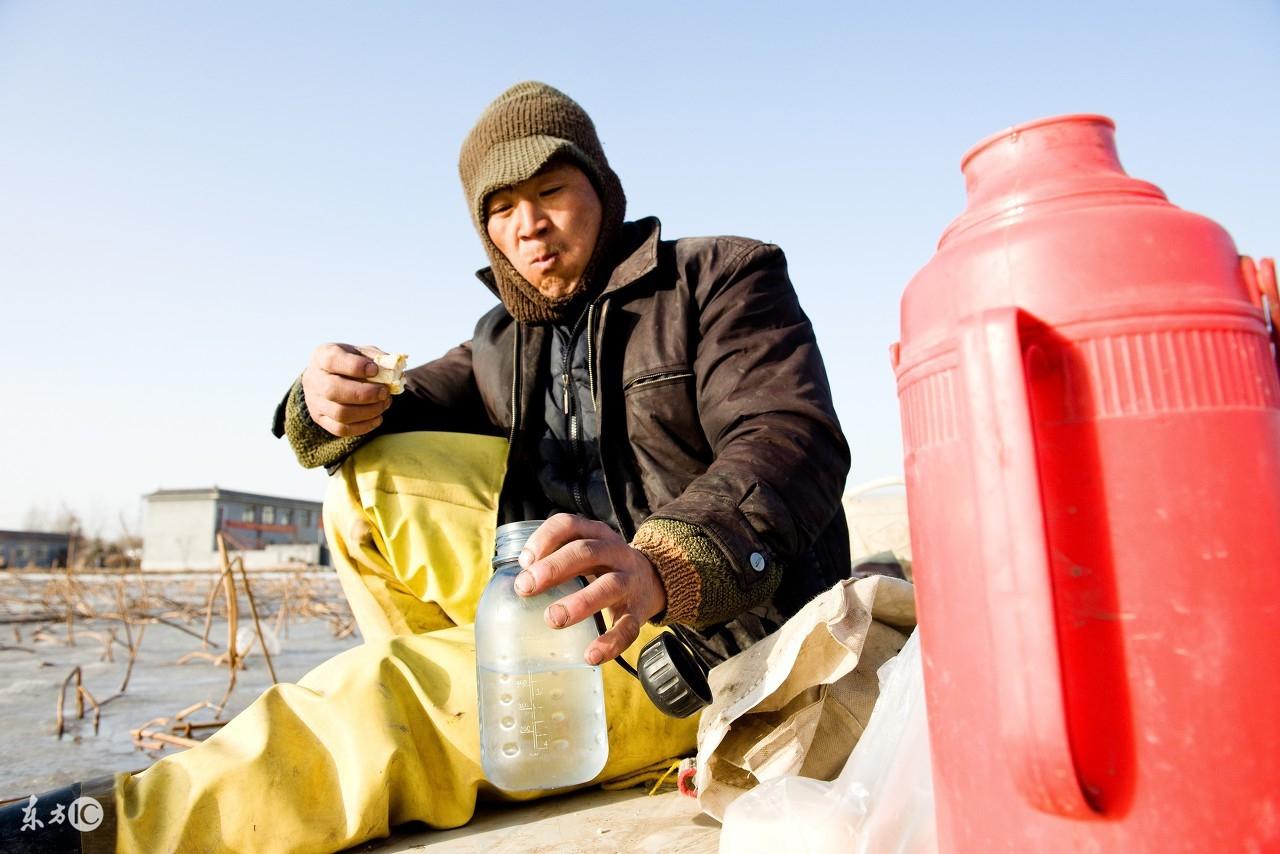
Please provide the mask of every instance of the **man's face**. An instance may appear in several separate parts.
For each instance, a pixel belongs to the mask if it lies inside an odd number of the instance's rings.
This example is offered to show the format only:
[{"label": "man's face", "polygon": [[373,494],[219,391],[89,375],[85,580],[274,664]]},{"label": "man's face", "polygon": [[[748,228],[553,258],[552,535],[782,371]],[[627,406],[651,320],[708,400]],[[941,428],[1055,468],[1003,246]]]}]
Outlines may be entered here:
[{"label": "man's face", "polygon": [[570,295],[579,287],[599,235],[602,218],[602,205],[593,185],[582,170],[570,163],[555,163],[524,182],[493,192],[486,201],[487,231],[491,240],[522,276],[549,299]]}]

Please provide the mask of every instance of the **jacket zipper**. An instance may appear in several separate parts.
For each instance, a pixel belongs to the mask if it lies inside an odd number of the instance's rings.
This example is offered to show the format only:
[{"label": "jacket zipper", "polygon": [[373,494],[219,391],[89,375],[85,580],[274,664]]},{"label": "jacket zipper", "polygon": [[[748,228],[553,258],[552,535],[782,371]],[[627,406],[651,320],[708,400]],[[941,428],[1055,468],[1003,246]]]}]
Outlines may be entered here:
[{"label": "jacket zipper", "polygon": [[589,392],[594,409],[598,410],[598,404],[596,396],[593,350],[593,315],[596,304],[595,300],[588,306],[587,321],[587,352],[589,388]]},{"label": "jacket zipper", "polygon": [[509,436],[509,449],[514,447],[514,441],[517,429],[519,400],[518,398],[519,360],[521,329],[520,324],[517,320],[513,340],[513,361],[511,426]]},{"label": "jacket zipper", "polygon": [[[570,388],[572,381],[572,355],[584,316],[580,314],[569,332],[567,343],[562,349],[562,362],[561,366],[563,390],[562,395],[562,410],[564,415],[570,416]],[[591,344],[589,336],[587,341],[588,353],[589,381],[590,379],[590,352]],[[593,303],[589,305],[585,316],[589,317]]]},{"label": "jacket zipper", "polygon": [[[610,483],[610,474],[608,464],[609,457],[605,453],[605,421],[600,406],[601,402],[597,397],[593,386],[592,391],[592,401],[597,413],[597,437],[602,476],[606,499],[623,534],[628,540],[634,536],[634,530],[627,524],[626,517],[619,511],[619,507],[614,499],[613,488]],[[594,336],[590,311],[596,305],[594,301],[589,309],[588,328],[588,340],[589,352],[588,359],[589,379],[594,386],[594,358],[590,349]],[[600,314],[602,327],[607,315],[607,304],[602,304]],[[597,302],[603,302],[602,298]]]},{"label": "jacket zipper", "polygon": [[688,371],[662,371],[634,378],[624,385],[623,392],[633,388],[646,385],[689,378],[694,376],[692,372]]},{"label": "jacket zipper", "polygon": [[[585,469],[582,463],[583,450],[580,439],[580,430],[576,395],[570,390],[573,383],[572,374],[573,353],[576,348],[576,341],[585,318],[589,331],[591,314],[594,303],[590,303],[585,314],[580,314],[570,331],[566,345],[562,350],[562,411],[566,417],[574,462],[574,476],[572,484],[572,496],[579,513],[584,516],[589,515],[583,498],[581,482]],[[588,350],[589,388],[591,384],[590,377],[591,341],[588,333],[587,346]]]},{"label": "jacket zipper", "polygon": [[[593,358],[593,320],[596,301],[593,300],[588,306],[586,317],[586,338],[588,378],[588,388],[593,408],[598,414],[598,407],[596,402]],[[581,449],[579,445],[579,424],[576,413],[570,419],[570,433],[574,444],[576,456],[581,459]],[[586,510],[581,488],[581,478],[574,480],[573,489],[573,496],[576,504],[582,514],[586,515]],[[608,482],[604,475],[602,462],[602,480]],[[599,430],[598,415],[597,417],[597,441]]]}]

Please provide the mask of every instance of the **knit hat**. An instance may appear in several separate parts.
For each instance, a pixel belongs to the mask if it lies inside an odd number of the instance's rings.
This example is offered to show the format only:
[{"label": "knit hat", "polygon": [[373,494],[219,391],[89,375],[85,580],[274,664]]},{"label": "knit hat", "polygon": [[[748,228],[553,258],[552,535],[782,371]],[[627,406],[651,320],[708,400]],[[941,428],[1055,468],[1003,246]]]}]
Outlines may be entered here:
[{"label": "knit hat", "polygon": [[[485,109],[461,146],[459,172],[472,218],[488,254],[501,301],[516,320],[524,322],[566,321],[583,294],[594,289],[596,277],[606,270],[611,247],[622,226],[626,200],[619,180],[609,165],[590,117],[575,101],[554,88],[539,82],[521,82],[506,90]],[[552,160],[566,158],[584,170],[599,195],[602,206],[601,230],[582,279],[586,286],[560,298],[547,298],[519,273],[488,236],[485,203],[491,193],[531,178]]]}]

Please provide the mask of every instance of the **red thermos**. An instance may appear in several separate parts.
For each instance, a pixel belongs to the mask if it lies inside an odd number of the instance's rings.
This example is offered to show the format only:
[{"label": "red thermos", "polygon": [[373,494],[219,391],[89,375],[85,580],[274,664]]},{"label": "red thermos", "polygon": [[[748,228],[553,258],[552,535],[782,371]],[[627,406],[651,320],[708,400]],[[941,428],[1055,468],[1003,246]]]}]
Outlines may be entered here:
[{"label": "red thermos", "polygon": [[941,844],[945,852],[1057,852],[1280,851],[1280,386],[1261,312],[1249,300],[1234,242],[1215,222],[1172,206],[1157,187],[1125,175],[1114,149],[1114,123],[1102,116],[1078,115],[1029,122],[979,142],[962,161],[969,203],[903,295],[901,343],[893,348],[904,435],[906,477]]}]

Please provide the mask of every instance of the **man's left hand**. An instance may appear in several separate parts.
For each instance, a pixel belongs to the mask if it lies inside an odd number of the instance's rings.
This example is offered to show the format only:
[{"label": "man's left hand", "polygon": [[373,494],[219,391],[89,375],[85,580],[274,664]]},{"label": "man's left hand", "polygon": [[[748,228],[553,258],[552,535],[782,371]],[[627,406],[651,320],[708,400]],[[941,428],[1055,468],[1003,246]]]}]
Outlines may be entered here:
[{"label": "man's left hand", "polygon": [[545,621],[554,628],[563,628],[579,622],[608,607],[613,626],[589,645],[585,653],[586,662],[593,665],[615,658],[635,641],[643,624],[666,608],[666,592],[656,571],[646,555],[632,547],[608,525],[571,514],[557,514],[545,521],[529,539],[518,560],[524,571],[517,576],[515,588],[520,595],[534,595],[578,576],[595,576],[586,587],[550,605],[544,614]]}]

